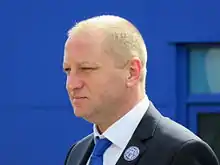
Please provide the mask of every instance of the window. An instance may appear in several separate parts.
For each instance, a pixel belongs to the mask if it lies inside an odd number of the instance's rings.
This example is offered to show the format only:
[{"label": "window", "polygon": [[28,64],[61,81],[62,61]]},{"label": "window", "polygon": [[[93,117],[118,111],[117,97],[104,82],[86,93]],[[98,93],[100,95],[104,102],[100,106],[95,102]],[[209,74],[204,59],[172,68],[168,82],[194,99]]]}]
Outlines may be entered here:
[{"label": "window", "polygon": [[183,43],[177,45],[177,99],[177,107],[176,111],[177,117],[177,121],[187,127],[199,136],[210,145],[220,160],[220,43],[200,44],[187,44]]},{"label": "window", "polygon": [[215,152],[219,159],[220,157],[220,113],[198,113],[197,115],[198,135],[205,141],[210,145]]},{"label": "window", "polygon": [[189,49],[189,81],[190,93],[195,94],[200,94],[207,93],[205,94],[212,93],[220,93],[220,46],[218,47],[211,47],[202,46],[198,47],[193,47]]}]

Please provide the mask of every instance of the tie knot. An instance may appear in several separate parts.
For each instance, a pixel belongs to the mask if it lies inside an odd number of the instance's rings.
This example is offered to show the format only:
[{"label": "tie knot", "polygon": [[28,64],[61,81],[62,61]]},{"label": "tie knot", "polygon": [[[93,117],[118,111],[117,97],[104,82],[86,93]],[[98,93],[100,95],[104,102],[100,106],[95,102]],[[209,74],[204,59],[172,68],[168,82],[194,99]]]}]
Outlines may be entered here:
[{"label": "tie knot", "polygon": [[96,139],[96,143],[93,151],[93,155],[96,156],[102,156],[108,147],[110,147],[111,143],[112,145],[111,141],[110,141],[106,138],[102,139]]}]

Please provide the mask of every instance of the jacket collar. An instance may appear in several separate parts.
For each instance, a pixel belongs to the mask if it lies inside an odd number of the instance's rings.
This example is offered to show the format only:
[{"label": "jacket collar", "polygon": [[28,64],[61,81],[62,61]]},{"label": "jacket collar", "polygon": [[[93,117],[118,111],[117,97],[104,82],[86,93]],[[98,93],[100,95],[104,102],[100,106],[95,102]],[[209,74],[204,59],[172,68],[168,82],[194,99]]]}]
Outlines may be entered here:
[{"label": "jacket collar", "polygon": [[[158,124],[162,116],[156,109],[152,103],[150,102],[149,108],[143,117],[137,128],[129,142],[118,161],[116,164],[117,165],[136,165],[138,161],[145,151],[146,151],[147,147],[147,142],[153,137]],[[130,151],[131,155],[129,157],[129,153]],[[133,148],[133,153],[132,151]],[[134,157],[137,156],[136,158]]]}]

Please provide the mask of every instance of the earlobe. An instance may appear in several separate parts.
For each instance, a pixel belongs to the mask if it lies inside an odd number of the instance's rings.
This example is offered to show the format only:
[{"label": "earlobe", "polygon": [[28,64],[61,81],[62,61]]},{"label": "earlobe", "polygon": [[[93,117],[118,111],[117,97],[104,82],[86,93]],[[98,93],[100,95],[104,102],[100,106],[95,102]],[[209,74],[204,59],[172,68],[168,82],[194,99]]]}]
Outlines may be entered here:
[{"label": "earlobe", "polygon": [[141,63],[139,59],[133,59],[130,64],[129,73],[128,77],[127,78],[127,85],[130,86],[131,86],[137,83],[140,77]]}]

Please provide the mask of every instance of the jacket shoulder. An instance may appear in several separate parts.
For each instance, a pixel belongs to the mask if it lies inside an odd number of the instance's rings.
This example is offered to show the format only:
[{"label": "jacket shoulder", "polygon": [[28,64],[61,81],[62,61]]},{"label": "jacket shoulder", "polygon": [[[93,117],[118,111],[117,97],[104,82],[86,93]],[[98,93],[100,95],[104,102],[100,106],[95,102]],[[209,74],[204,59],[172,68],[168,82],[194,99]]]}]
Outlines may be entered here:
[{"label": "jacket shoulder", "polygon": [[172,161],[172,165],[183,165],[187,164],[212,165],[219,165],[218,159],[217,157],[211,148],[208,144],[202,141],[194,140],[189,140],[183,144],[179,150],[173,157],[171,163]]},{"label": "jacket shoulder", "polygon": [[158,126],[156,133],[164,138],[164,140],[172,140],[169,142],[183,143],[187,141],[192,139],[200,141],[202,140],[195,134],[190,130],[182,125],[169,118],[163,116]]}]

